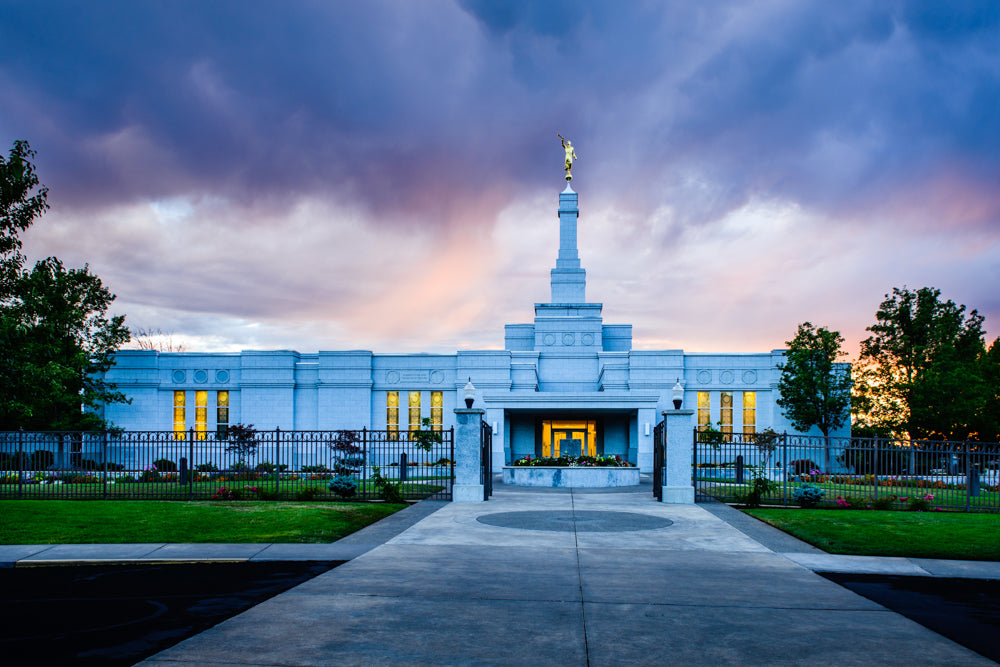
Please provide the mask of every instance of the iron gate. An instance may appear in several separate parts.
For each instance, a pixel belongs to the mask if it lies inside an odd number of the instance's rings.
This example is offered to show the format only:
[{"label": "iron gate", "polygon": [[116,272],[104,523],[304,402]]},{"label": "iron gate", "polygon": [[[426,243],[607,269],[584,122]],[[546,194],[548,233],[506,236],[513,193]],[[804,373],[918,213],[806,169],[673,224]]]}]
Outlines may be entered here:
[{"label": "iron gate", "polygon": [[665,461],[665,424],[661,420],[655,427],[654,431],[653,448],[653,494],[656,499],[662,501],[662,490]]},{"label": "iron gate", "polygon": [[484,490],[484,500],[488,500],[492,494],[492,438],[493,434],[491,426],[487,422],[481,421],[481,480]]}]

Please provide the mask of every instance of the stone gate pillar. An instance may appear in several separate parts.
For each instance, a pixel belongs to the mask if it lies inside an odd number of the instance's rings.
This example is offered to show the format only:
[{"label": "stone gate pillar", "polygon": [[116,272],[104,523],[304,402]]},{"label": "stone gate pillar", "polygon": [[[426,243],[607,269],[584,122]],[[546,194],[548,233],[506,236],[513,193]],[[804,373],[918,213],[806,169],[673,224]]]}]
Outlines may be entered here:
[{"label": "stone gate pillar", "polygon": [[665,437],[666,441],[665,468],[662,489],[662,503],[693,504],[695,496],[692,484],[693,444],[692,417],[694,410],[663,410]]},{"label": "stone gate pillar", "polygon": [[453,488],[453,502],[484,502],[484,486],[481,482],[481,445],[482,441],[481,424],[485,411],[477,408],[456,408],[454,412],[456,416],[455,439],[454,445],[455,457],[455,480]]}]

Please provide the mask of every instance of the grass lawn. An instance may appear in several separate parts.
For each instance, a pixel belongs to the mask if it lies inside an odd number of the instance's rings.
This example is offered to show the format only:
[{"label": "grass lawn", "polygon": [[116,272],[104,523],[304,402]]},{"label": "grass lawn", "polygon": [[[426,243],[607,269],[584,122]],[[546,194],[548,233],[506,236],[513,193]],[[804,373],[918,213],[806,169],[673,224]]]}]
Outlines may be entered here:
[{"label": "grass lawn", "polygon": [[0,505],[0,544],[131,543],[179,542],[212,543],[251,543],[258,542],[317,543],[332,542],[401,509],[406,505],[381,503],[217,502],[185,501],[25,501],[5,500]]},{"label": "grass lawn", "polygon": [[[173,482],[117,482],[106,486],[98,481],[86,483],[38,484],[0,484],[0,499],[13,498],[30,499],[35,498],[50,498],[103,499],[106,492],[108,499],[138,499],[142,498],[186,500],[190,497],[206,500],[222,487],[240,490],[257,487],[270,491],[275,489],[274,478],[244,480],[240,479],[197,481],[190,485]],[[403,498],[419,501],[444,489],[450,476],[412,475],[400,485]],[[308,500],[339,500],[338,496],[328,489],[329,479],[315,480],[282,479],[280,483],[280,497],[284,500],[297,499],[296,495],[306,489],[312,489],[316,495]],[[371,480],[356,480],[356,486],[359,493],[378,498],[377,490]],[[244,496],[255,494],[244,492]]]},{"label": "grass lawn", "polygon": [[1000,560],[1000,515],[979,513],[952,513],[852,510],[818,510],[761,508],[743,511],[829,553],[842,554],[974,560]]},{"label": "grass lawn", "polygon": [[[977,496],[967,498],[966,488],[938,488],[932,485],[924,486],[904,485],[906,486],[878,487],[878,497],[883,498],[893,496],[897,498],[933,495],[932,506],[940,506],[944,508],[964,508],[967,501],[970,508],[995,509],[1000,505],[1000,492],[992,490],[988,485],[984,485]],[[837,497],[851,498],[866,502],[874,501],[876,488],[870,485],[847,485],[830,482],[812,484],[821,488],[825,493],[822,504],[828,507],[834,507]],[[736,501],[750,490],[749,484],[740,485],[730,482],[720,482],[715,478],[697,477],[699,482],[715,482],[699,486],[699,492],[714,496],[725,502]],[[779,482],[777,489],[765,497],[765,504],[782,504],[782,487]],[[791,507],[797,505],[793,500],[793,492],[802,484],[789,482],[786,486],[786,500]],[[894,503],[897,509],[905,508],[907,502],[898,500]]]}]

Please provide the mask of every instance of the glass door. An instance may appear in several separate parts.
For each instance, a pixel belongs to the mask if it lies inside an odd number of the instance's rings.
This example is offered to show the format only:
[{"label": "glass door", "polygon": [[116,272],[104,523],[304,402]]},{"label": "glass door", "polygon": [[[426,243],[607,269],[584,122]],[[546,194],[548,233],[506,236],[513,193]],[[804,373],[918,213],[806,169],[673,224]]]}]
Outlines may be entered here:
[{"label": "glass door", "polygon": [[595,420],[544,420],[542,424],[542,456],[549,457],[590,455],[596,456],[597,441],[596,434],[597,428]]}]

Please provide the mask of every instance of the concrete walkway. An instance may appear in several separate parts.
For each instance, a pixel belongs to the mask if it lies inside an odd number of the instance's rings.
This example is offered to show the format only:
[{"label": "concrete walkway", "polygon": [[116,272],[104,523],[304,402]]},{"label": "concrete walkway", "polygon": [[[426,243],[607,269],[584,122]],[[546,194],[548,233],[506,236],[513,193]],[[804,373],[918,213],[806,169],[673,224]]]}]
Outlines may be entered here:
[{"label": "concrete walkway", "polygon": [[[375,548],[324,574],[150,658],[143,665],[451,665],[455,664],[566,665],[684,664],[986,665],[995,663],[907,619],[818,576],[811,570],[860,564],[865,572],[886,562],[829,557],[757,522],[738,528],[742,518],[728,517],[725,505],[678,506],[655,503],[647,485],[626,492],[602,493],[571,490],[541,492],[498,487],[491,502],[478,504],[441,503],[414,522],[404,516],[396,521],[413,524]],[[891,558],[891,565],[949,577],[970,567]],[[981,566],[1000,577],[993,563]]]}]

